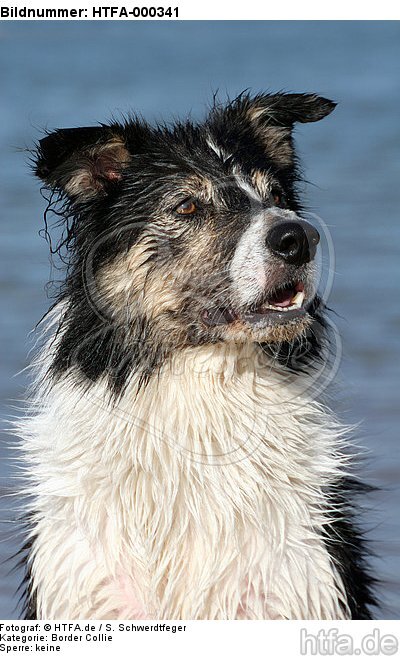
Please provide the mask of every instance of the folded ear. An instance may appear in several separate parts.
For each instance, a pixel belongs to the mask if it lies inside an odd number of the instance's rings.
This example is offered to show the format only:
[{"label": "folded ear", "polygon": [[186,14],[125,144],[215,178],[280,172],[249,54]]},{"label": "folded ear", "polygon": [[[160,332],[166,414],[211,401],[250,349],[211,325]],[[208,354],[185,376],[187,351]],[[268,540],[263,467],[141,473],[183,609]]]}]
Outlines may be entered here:
[{"label": "folded ear", "polygon": [[267,153],[274,163],[283,168],[292,167],[294,160],[294,153],[292,135],[293,126],[297,122],[303,123],[319,121],[332,112],[336,104],[330,100],[314,94],[289,94],[279,93],[271,95],[260,95],[248,100],[247,115],[264,144]]},{"label": "folded ear", "polygon": [[[243,133],[244,126],[248,125],[260,138],[264,146],[266,154],[277,166],[284,168],[292,166],[294,157],[293,152],[292,132],[294,124],[298,122],[302,123],[318,121],[332,112],[336,105],[332,101],[314,94],[294,94],[279,93],[275,94],[260,94],[252,97],[248,94],[242,94],[224,110],[224,125],[235,124],[240,127],[238,134]],[[217,113],[221,112],[217,107]]]},{"label": "folded ear", "polygon": [[332,101],[314,94],[293,94],[280,93],[276,94],[260,94],[251,99],[248,95],[237,102],[243,102],[249,119],[261,123],[285,127],[292,127],[295,122],[305,123],[318,121],[331,113],[337,104]]},{"label": "folded ear", "polygon": [[122,171],[127,165],[130,158],[121,132],[116,129],[106,126],[60,129],[48,135],[39,142],[36,154],[35,174],[49,186],[63,192],[75,202],[82,202],[108,193],[112,188],[122,177]]}]

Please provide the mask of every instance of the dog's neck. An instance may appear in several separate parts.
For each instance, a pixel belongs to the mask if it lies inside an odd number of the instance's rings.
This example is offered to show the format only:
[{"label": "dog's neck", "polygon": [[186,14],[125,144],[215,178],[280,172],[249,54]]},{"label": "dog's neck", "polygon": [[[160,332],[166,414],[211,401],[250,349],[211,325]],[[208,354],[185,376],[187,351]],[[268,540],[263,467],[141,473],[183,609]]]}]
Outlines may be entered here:
[{"label": "dog's neck", "polygon": [[[347,617],[338,600],[344,596],[321,538],[328,502],[324,489],[334,484],[341,472],[336,441],[341,429],[298,383],[273,364],[256,345],[218,344],[179,351],[140,389],[136,375],[116,403],[103,380],[83,390],[72,374],[51,389],[42,414],[36,419],[35,438],[29,446],[38,482],[36,508],[40,515],[48,505],[51,517],[80,535],[79,566],[93,559],[93,580],[100,592],[93,592],[97,617],[132,617],[131,600],[146,614],[166,618],[277,618]],[[60,596],[55,572],[48,576],[44,567],[45,613],[89,617],[94,611],[84,605],[57,608],[47,606]],[[56,534],[46,522],[39,527],[36,549],[46,563],[55,540],[68,546],[69,536]],[[95,578],[107,572],[106,581],[124,580],[123,589],[131,590],[127,597],[111,594],[105,580]],[[218,608],[211,589],[219,581]],[[79,527],[71,527],[79,504]],[[52,499],[59,489],[57,505]]]},{"label": "dog's neck", "polygon": [[[250,453],[262,451],[265,456],[271,457],[270,449],[280,451],[297,458],[299,453],[310,448],[314,458],[318,452],[317,443],[324,439],[322,433],[326,426],[326,409],[313,400],[314,390],[311,379],[288,371],[272,360],[258,344],[221,343],[176,351],[163,365],[144,388],[137,389],[137,376],[133,377],[124,394],[114,407],[133,423],[134,433],[144,430],[157,451],[157,439],[165,440],[171,449],[190,459],[191,448],[198,455],[200,450],[205,459],[221,458],[220,464],[231,462],[230,458],[247,458]],[[320,486],[322,472],[318,470],[317,479]]]}]

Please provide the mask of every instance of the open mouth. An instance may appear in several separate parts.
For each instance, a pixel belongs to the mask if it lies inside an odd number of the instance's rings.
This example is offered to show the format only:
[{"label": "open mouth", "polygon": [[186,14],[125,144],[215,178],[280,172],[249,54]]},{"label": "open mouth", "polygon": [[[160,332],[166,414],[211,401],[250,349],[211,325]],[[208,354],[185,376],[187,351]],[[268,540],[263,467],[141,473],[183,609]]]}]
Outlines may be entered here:
[{"label": "open mouth", "polygon": [[228,307],[217,307],[206,310],[202,313],[202,318],[205,324],[210,327],[229,324],[239,321],[240,322],[260,327],[280,323],[284,323],[305,316],[306,312],[304,305],[305,298],[304,285],[300,282],[293,282],[277,288],[264,297],[260,303],[242,312],[236,311]]}]

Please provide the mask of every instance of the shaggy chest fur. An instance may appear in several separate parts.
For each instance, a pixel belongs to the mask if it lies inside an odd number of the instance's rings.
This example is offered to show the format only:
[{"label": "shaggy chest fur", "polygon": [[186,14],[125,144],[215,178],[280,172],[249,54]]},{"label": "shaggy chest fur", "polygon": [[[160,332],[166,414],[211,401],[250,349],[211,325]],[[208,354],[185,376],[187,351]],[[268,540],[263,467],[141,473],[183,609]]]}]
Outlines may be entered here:
[{"label": "shaggy chest fur", "polygon": [[341,476],[337,442],[342,429],[300,386],[300,382],[274,367],[257,346],[219,345],[184,350],[169,361],[137,394],[137,381],[132,379],[117,404],[109,395],[105,381],[84,388],[71,376],[59,382],[38,399],[38,412],[25,424],[24,435],[32,479],[34,529],[31,559],[33,586],[37,593],[38,616],[42,618],[295,619],[346,619],[349,615],[343,586],[325,546],[323,528],[329,520],[329,500],[325,491]]}]

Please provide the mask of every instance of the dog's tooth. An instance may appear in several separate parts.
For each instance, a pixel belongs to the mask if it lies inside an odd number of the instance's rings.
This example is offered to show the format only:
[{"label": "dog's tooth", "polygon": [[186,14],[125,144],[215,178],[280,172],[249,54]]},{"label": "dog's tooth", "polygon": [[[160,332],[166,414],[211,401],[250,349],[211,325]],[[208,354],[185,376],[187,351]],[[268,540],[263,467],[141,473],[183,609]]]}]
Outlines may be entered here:
[{"label": "dog's tooth", "polygon": [[292,301],[292,306],[294,305],[298,308],[302,307],[302,305],[304,301],[305,295],[303,291],[299,291],[294,297]]},{"label": "dog's tooth", "polygon": [[305,296],[304,291],[299,291],[293,297],[290,305],[286,307],[276,306],[266,302],[263,306],[263,310],[271,310],[277,312],[289,312],[292,310],[301,308],[304,302]]}]

